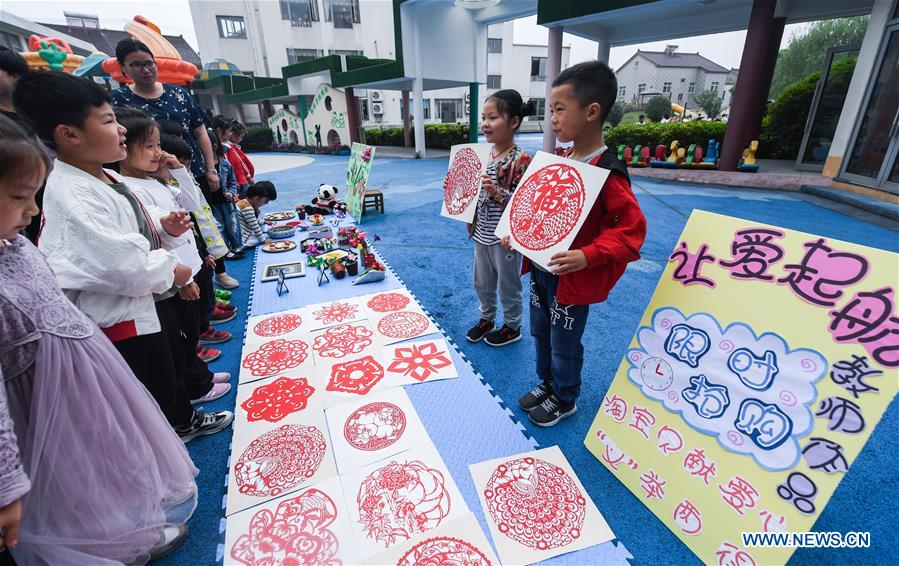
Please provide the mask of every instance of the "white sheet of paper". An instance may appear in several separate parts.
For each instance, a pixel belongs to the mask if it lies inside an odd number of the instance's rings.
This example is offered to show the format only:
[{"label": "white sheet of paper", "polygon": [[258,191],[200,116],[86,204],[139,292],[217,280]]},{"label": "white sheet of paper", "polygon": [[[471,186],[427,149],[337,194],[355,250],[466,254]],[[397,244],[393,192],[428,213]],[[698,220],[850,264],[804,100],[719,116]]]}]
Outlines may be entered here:
[{"label": "white sheet of paper", "polygon": [[350,298],[309,305],[303,308],[304,318],[310,323],[306,330],[314,330],[361,320],[365,318],[365,313],[356,296]]},{"label": "white sheet of paper", "polygon": [[319,407],[313,410],[294,413],[276,423],[262,422],[245,422],[234,428],[227,490],[226,515],[232,514],[336,475],[337,473],[323,408]]},{"label": "white sheet of paper", "polygon": [[362,399],[331,406],[325,412],[334,455],[339,475],[352,471],[418,446],[432,443],[411,402],[402,388],[392,388],[366,396]]},{"label": "white sheet of paper", "polygon": [[384,348],[383,353],[385,372],[385,377],[379,386],[386,387],[414,384],[458,377],[458,372],[452,359],[449,346],[443,338],[429,340],[404,342],[391,345]]},{"label": "white sheet of paper", "polygon": [[[499,556],[504,564],[531,564],[608,541],[614,538],[614,534],[594,504],[558,446],[469,465],[471,474]],[[536,523],[534,530],[523,527],[531,512],[544,521]]]},{"label": "white sheet of paper", "polygon": [[[370,566],[392,565],[403,566],[416,566],[420,564],[447,564],[473,566],[491,566],[500,564],[474,513],[468,513],[460,517],[394,546],[362,564]],[[440,562],[436,557],[446,557]]]},{"label": "white sheet of paper", "polygon": [[367,319],[373,320],[388,313],[403,310],[422,310],[420,305],[413,295],[405,287],[392,290],[361,296],[358,299],[365,311]]},{"label": "white sheet of paper", "polygon": [[[298,564],[358,564],[359,560],[353,539],[341,484],[336,476],[249,509],[228,516],[224,550],[224,565],[268,563],[283,563],[285,556],[294,556]],[[306,544],[313,539],[318,544]]]},{"label": "white sheet of paper", "polygon": [[608,176],[611,171],[580,162],[539,151],[533,159],[500,218],[494,234],[499,238],[510,236],[512,247],[537,264],[548,270],[549,259],[556,253],[568,250],[592,208]]},{"label": "white sheet of paper", "polygon": [[248,318],[246,336],[246,340],[263,341],[278,338],[294,337],[311,329],[311,325],[302,308],[298,308]]},{"label": "white sheet of paper", "polygon": [[439,330],[428,315],[419,308],[410,304],[405,310],[385,313],[371,320],[372,326],[381,342],[385,346],[399,342],[416,338],[439,332]]},{"label": "white sheet of paper", "polygon": [[315,365],[310,338],[308,334],[301,334],[296,337],[284,338],[280,337],[263,339],[248,337],[242,351],[239,384],[247,383],[268,377],[283,375],[300,376]]},{"label": "white sheet of paper", "polygon": [[441,216],[471,224],[474,218],[482,182],[482,176],[486,171],[492,145],[488,144],[459,144],[452,146],[449,161],[449,167],[441,212]]},{"label": "white sheet of paper", "polygon": [[[469,512],[467,505],[437,451],[430,445],[403,452],[371,465],[340,476],[360,559],[366,559],[398,543],[450,521]],[[403,516],[397,516],[401,506]]]},{"label": "white sheet of paper", "polygon": [[203,265],[202,259],[200,257],[196,247],[191,241],[185,241],[183,244],[171,250],[170,251],[178,258],[178,262],[190,268],[193,276],[199,272]]}]

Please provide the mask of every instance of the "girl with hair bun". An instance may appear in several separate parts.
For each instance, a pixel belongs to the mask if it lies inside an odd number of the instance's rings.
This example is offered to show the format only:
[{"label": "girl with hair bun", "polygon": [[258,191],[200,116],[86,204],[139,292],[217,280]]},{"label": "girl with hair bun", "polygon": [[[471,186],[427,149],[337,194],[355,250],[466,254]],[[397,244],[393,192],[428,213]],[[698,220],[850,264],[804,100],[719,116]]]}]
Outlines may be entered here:
[{"label": "girl with hair bun", "polygon": [[[521,339],[520,328],[522,313],[521,256],[518,252],[510,251],[499,245],[499,240],[494,233],[498,222],[511,196],[531,161],[531,156],[520,149],[514,142],[514,135],[525,117],[536,113],[536,104],[532,101],[524,103],[520,94],[513,89],[504,89],[489,95],[482,110],[481,129],[488,143],[493,144],[486,173],[483,178],[474,220],[468,227],[469,235],[475,240],[474,284],[480,303],[480,319],[468,332],[466,338],[472,343],[483,339],[489,346],[500,347]],[[499,329],[495,329],[497,293],[502,304],[504,323]]]}]

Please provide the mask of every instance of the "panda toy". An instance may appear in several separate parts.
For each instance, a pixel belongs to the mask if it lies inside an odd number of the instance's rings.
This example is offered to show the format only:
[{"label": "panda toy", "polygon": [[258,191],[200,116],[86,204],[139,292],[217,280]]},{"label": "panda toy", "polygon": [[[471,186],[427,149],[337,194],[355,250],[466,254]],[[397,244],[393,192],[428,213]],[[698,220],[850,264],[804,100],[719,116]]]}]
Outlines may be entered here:
[{"label": "panda toy", "polygon": [[337,200],[336,196],[338,192],[337,188],[329,184],[321,183],[319,189],[318,196],[312,199],[311,204],[305,207],[307,214],[327,214],[337,210],[345,210],[345,204]]}]

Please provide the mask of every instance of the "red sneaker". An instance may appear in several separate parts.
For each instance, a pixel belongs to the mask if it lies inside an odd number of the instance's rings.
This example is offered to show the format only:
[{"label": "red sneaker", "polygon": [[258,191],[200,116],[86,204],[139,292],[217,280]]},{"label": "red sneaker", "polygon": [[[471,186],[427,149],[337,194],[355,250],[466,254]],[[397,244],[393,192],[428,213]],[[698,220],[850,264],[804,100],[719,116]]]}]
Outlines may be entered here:
[{"label": "red sneaker", "polygon": [[217,331],[211,327],[208,330],[199,335],[199,344],[217,344],[225,342],[231,338],[231,333],[224,331]]},{"label": "red sneaker", "polygon": [[219,309],[231,312],[236,310],[236,306],[232,304],[228,303],[224,303],[217,301],[216,300],[214,307]]},{"label": "red sneaker", "polygon": [[217,359],[221,356],[221,351],[216,349],[210,348],[201,348],[198,352],[198,357],[205,363],[209,363]]},{"label": "red sneaker", "polygon": [[236,317],[236,311],[226,311],[215,307],[211,316],[210,317],[210,323],[214,324],[226,322],[231,320]]}]

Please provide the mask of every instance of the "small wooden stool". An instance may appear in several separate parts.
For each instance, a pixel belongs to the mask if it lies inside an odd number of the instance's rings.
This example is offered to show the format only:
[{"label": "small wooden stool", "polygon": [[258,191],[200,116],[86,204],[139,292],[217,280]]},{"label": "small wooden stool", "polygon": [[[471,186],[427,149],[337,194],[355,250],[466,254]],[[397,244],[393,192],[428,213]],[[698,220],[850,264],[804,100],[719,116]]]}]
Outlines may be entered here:
[{"label": "small wooden stool", "polygon": [[362,215],[365,215],[368,208],[372,208],[375,210],[379,210],[382,215],[385,211],[383,193],[379,190],[372,189],[364,191]]}]

